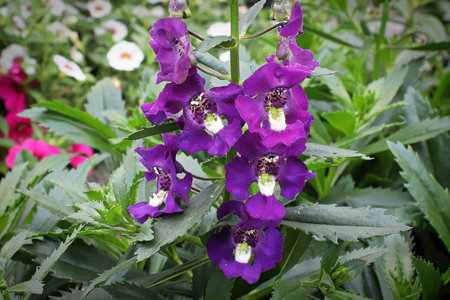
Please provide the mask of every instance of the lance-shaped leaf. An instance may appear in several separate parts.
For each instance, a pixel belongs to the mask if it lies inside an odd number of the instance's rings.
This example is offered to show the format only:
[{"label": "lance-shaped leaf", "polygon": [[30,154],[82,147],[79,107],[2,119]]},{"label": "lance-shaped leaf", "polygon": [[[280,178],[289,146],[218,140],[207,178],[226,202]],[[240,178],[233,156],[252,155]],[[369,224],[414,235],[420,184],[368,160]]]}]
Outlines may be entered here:
[{"label": "lance-shaped leaf", "polygon": [[401,232],[410,229],[405,224],[399,223],[395,217],[385,214],[386,210],[377,208],[361,208],[339,207],[332,205],[324,205],[314,204],[316,205],[292,207],[287,209],[283,224],[290,227],[312,234],[320,240],[327,239],[337,244],[338,240],[351,241],[358,241],[358,239]]},{"label": "lance-shaped leaf", "polygon": [[436,270],[431,262],[428,262],[422,258],[414,258],[413,260],[415,268],[417,272],[421,282],[423,299],[428,300],[439,299],[442,291],[443,286],[443,282],[440,274],[438,270]]},{"label": "lance-shaped leaf", "polygon": [[27,163],[23,163],[10,170],[0,182],[0,195],[2,195],[2,199],[0,202],[0,213],[2,216],[5,212],[7,207],[11,205],[18,196],[19,195],[15,193],[15,189],[18,184],[20,179],[22,176],[24,171],[27,166]]},{"label": "lance-shaped leaf", "polygon": [[150,127],[146,127],[140,130],[130,134],[127,138],[129,140],[135,140],[163,133],[168,132],[176,131],[178,128],[177,123],[178,122],[174,121],[172,122],[168,122],[161,124],[155,125]]},{"label": "lance-shaped leaf", "polygon": [[158,221],[153,225],[154,239],[150,242],[142,243],[136,252],[138,261],[141,261],[151,256],[158,251],[161,247],[170,243],[187,232],[191,228],[208,212],[211,206],[217,199],[220,195],[223,188],[223,183],[213,183],[197,195],[190,199],[190,205],[186,208],[184,212],[174,215],[167,215],[160,217]]},{"label": "lance-shaped leaf", "polygon": [[387,142],[390,148],[402,170],[401,175],[405,181],[405,186],[418,204],[419,209],[423,212],[426,218],[437,232],[439,236],[446,246],[450,252],[450,196],[448,190],[444,190],[440,184],[436,180],[428,171],[420,159],[411,147],[406,148],[400,143]]},{"label": "lance-shaped leaf", "polygon": [[308,77],[312,78],[313,77],[317,77],[331,75],[335,74],[338,71],[334,70],[330,70],[326,68],[320,67],[316,67],[310,74]]},{"label": "lance-shaped leaf", "polygon": [[363,154],[356,151],[347,149],[339,148],[331,146],[312,143],[306,143],[306,149],[303,154],[310,156],[325,158],[329,158],[350,157],[358,157],[366,160],[370,160],[371,158]]},{"label": "lance-shaped leaf", "polygon": [[260,0],[260,1],[253,5],[243,16],[240,20],[239,23],[239,32],[240,36],[244,35],[247,30],[251,24],[263,7],[266,1],[267,0]]},{"label": "lance-shaped leaf", "polygon": [[0,272],[4,270],[8,262],[15,253],[25,244],[31,242],[26,240],[27,232],[28,231],[24,231],[14,236],[4,244],[0,251]]},{"label": "lance-shaped leaf", "polygon": [[228,71],[221,61],[214,56],[208,53],[197,52],[196,55],[197,61],[202,64],[222,74],[228,74]]},{"label": "lance-shaped leaf", "polygon": [[222,44],[231,44],[235,41],[231,37],[222,35],[218,35],[220,36],[216,36],[203,40],[195,50],[196,52],[200,52],[204,53],[213,48]]}]

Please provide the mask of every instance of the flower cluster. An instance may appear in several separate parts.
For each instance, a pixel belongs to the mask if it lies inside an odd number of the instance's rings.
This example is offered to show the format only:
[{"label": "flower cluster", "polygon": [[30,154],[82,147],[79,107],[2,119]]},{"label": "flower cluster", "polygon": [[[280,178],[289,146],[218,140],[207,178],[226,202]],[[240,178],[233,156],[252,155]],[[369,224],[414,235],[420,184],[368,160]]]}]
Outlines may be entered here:
[{"label": "flower cluster", "polygon": [[[144,174],[148,181],[157,179],[157,190],[148,201],[128,206],[129,213],[141,224],[148,218],[181,211],[181,199],[187,204],[192,178],[175,159],[178,151],[183,150],[191,154],[200,150],[221,158],[234,146],[238,154],[225,167],[225,185],[227,190],[236,200],[224,202],[217,211],[218,220],[230,214],[236,214],[241,220],[238,224],[224,226],[221,231],[212,235],[206,246],[209,257],[219,266],[228,278],[240,276],[250,283],[257,282],[261,272],[274,267],[276,262],[281,260],[283,237],[276,229],[285,214],[285,206],[274,196],[278,182],[281,197],[292,199],[303,189],[305,181],[315,176],[298,157],[306,148],[305,144],[313,118],[308,112],[308,100],[300,84],[318,64],[311,51],[302,49],[296,45],[295,37],[301,33],[302,15],[300,4],[296,2],[289,21],[283,28],[279,28],[280,37],[277,54],[267,58],[267,62],[244,81],[242,87],[234,83],[205,90],[205,80],[197,73],[196,62],[185,23],[181,19],[169,17],[157,20],[150,31],[150,45],[162,70],[157,75],[157,83],[168,81],[156,100],[142,105],[144,116],[153,124],[176,120],[181,133],[175,136],[163,135],[164,144],[148,149],[135,149],[148,171]],[[254,181],[260,190],[252,196],[249,192],[250,186]],[[180,179],[179,173],[185,173],[184,178]]]}]

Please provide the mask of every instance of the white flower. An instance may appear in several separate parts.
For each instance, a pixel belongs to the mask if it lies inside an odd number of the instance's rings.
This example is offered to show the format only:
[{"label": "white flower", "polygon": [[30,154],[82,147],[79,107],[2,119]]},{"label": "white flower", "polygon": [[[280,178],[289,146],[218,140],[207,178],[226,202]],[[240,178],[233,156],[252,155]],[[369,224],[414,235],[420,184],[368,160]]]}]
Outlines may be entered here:
[{"label": "white flower", "polygon": [[141,19],[149,17],[163,17],[166,13],[164,9],[160,6],[156,6],[150,10],[145,7],[146,6],[139,5],[138,6],[134,6],[131,11],[134,15]]},{"label": "white flower", "polygon": [[0,8],[0,15],[4,16],[2,17],[7,17],[8,15],[8,8],[5,6],[4,6]]},{"label": "white flower", "polygon": [[31,16],[32,12],[31,7],[31,3],[27,3],[22,5],[21,4],[20,9],[22,17],[27,18]]},{"label": "white flower", "polygon": [[48,31],[59,37],[70,37],[70,36],[72,33],[72,31],[67,27],[63,24],[59,22],[54,22],[46,26],[47,31]]},{"label": "white flower", "polygon": [[96,0],[88,2],[86,6],[89,11],[91,16],[94,18],[100,18],[109,14],[112,10],[112,6],[110,2],[109,1],[101,0]]},{"label": "white flower", "polygon": [[76,62],[80,62],[82,61],[84,57],[82,53],[74,46],[70,48],[70,55],[72,59]]},{"label": "white flower", "polygon": [[47,0],[47,3],[50,7],[50,13],[55,16],[61,16],[66,8],[65,3],[61,0]]},{"label": "white flower", "polygon": [[18,44],[12,44],[2,50],[0,57],[0,66],[8,71],[12,67],[15,62],[21,62],[21,66],[22,66],[27,74],[31,74],[35,73],[36,60],[29,57],[24,47]]},{"label": "white flower", "polygon": [[211,36],[215,36],[224,35],[229,36],[231,33],[231,26],[229,22],[217,22],[212,24],[211,25],[207,30],[207,34]]},{"label": "white flower", "polygon": [[157,6],[153,8],[150,11],[150,16],[159,17],[163,17],[165,15],[165,11],[161,6]]},{"label": "white flower", "polygon": [[75,62],[71,61],[64,57],[60,55],[55,55],[54,54],[53,59],[56,65],[58,66],[59,70],[68,76],[72,77],[79,81],[83,81],[87,79],[85,75],[81,69]]},{"label": "white flower", "polygon": [[110,66],[115,69],[119,70],[123,70],[130,71],[134,69],[139,67],[144,58],[144,54],[140,48],[134,43],[125,41],[121,41],[111,47],[107,54],[107,58]]},{"label": "white flower", "polygon": [[22,17],[15,15],[12,19],[14,27],[20,29],[22,29],[26,27],[26,24]]},{"label": "white flower", "polygon": [[108,33],[109,31],[112,35],[112,38],[115,43],[124,39],[128,33],[128,29],[127,29],[126,25],[121,22],[114,20],[108,20],[101,23],[100,27],[93,28],[96,35],[104,35]]}]

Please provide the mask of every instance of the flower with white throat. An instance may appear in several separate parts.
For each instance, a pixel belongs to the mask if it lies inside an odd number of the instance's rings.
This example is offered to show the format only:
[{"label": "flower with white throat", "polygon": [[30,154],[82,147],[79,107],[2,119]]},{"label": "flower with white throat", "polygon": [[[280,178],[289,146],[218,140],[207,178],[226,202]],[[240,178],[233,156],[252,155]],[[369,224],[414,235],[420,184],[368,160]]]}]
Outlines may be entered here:
[{"label": "flower with white throat", "polygon": [[108,32],[112,34],[112,38],[114,42],[118,42],[124,39],[128,33],[128,30],[125,24],[121,22],[114,20],[108,20],[103,22],[102,22],[100,26],[95,28],[94,29],[94,33],[97,35],[106,35]]},{"label": "flower with white throat", "polygon": [[63,13],[66,7],[64,2],[61,0],[47,0],[47,4],[49,5],[50,9],[50,13],[55,16],[61,16]]},{"label": "flower with white throat", "polygon": [[55,63],[58,67],[60,71],[68,76],[72,77],[79,81],[83,81],[86,80],[86,76],[81,69],[75,62],[71,61],[64,57],[60,55],[55,55],[54,54],[53,59]]},{"label": "flower with white throat", "polygon": [[111,67],[115,69],[120,70],[130,71],[135,69],[139,67],[144,58],[144,53],[135,43],[126,41],[121,41],[111,47],[107,54],[107,59]]},{"label": "flower with white throat", "polygon": [[27,74],[31,74],[35,73],[36,60],[29,57],[24,47],[18,44],[12,44],[2,50],[0,57],[0,67],[6,70],[10,70],[15,63],[19,62]]},{"label": "flower with white throat", "polygon": [[94,18],[100,18],[109,14],[112,10],[112,6],[110,2],[109,1],[101,0],[95,0],[87,3],[86,7],[89,11],[90,15]]}]

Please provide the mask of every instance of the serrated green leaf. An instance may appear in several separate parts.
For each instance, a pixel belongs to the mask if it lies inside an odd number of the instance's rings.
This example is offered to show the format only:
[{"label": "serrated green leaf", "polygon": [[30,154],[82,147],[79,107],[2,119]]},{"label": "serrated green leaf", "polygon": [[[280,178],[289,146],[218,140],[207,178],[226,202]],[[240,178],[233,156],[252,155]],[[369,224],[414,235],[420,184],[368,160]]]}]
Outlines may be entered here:
[{"label": "serrated green leaf", "polygon": [[273,300],[304,300],[308,299],[308,295],[305,289],[301,285],[301,281],[296,279],[292,279],[288,280],[283,280],[278,283],[274,288],[274,290],[270,299]]},{"label": "serrated green leaf", "polygon": [[204,53],[215,47],[221,45],[219,44],[230,42],[235,40],[231,38],[231,37],[223,35],[218,36],[207,38],[204,40],[196,47],[195,52],[200,52]]},{"label": "serrated green leaf", "polygon": [[440,118],[441,117],[436,117],[432,119],[427,119],[422,121],[402,128],[397,131],[389,136],[378,141],[372,144],[361,150],[362,153],[368,154],[373,154],[381,152],[389,149],[386,141],[399,142],[406,145],[427,140],[446,132],[450,129],[450,118],[446,117]]},{"label": "serrated green leaf", "polygon": [[105,124],[109,125],[103,113],[109,110],[113,110],[117,111],[120,115],[124,117],[126,116],[125,103],[122,98],[121,92],[116,88],[114,84],[110,78],[106,78],[102,80],[97,82],[91,89],[87,96],[87,102],[85,106],[86,112],[93,116]]},{"label": "serrated green leaf", "polygon": [[130,239],[130,243],[141,242],[146,241],[150,241],[154,238],[152,229],[153,223],[153,219],[149,218],[139,227],[139,231],[137,235],[134,237]]},{"label": "serrated green leaf", "polygon": [[94,289],[96,287],[102,283],[106,281],[113,276],[133,266],[136,262],[136,256],[121,262],[117,265],[107,270],[100,274],[97,278],[93,280],[90,284],[85,290],[82,296],[81,300],[86,298]]},{"label": "serrated green leaf", "polygon": [[313,77],[317,77],[331,75],[335,74],[338,71],[334,70],[330,70],[326,68],[320,67],[316,67],[310,74],[308,77],[312,78]]},{"label": "serrated green leaf", "polygon": [[[73,289],[72,288],[71,293],[63,292],[65,291],[60,291],[60,293],[64,295],[60,297],[55,297],[49,296],[50,300],[79,300],[82,296],[83,291],[81,290]],[[91,292],[87,298],[86,296],[86,300],[112,300],[113,298],[112,296],[108,294],[105,290],[98,288]],[[131,299],[127,298],[125,299],[129,300]]]},{"label": "serrated green leaf", "polygon": [[[148,289],[125,282],[119,282],[111,285],[106,285],[101,288],[105,290],[116,299],[137,300],[147,300],[151,297],[152,300],[155,299],[155,300],[164,299],[159,297],[156,293],[152,292]],[[90,297],[86,298],[87,299]]]},{"label": "serrated green leaf", "polygon": [[447,190],[444,190],[442,187],[428,171],[421,161],[417,154],[413,151],[411,147],[406,148],[400,143],[394,143],[388,142],[388,145],[395,157],[396,161],[402,169],[401,175],[405,182],[405,186],[416,201],[420,210],[424,213],[425,217],[437,232],[439,236],[446,246],[450,253],[450,219],[447,217],[450,216],[450,196]]},{"label": "serrated green leaf", "polygon": [[206,288],[206,292],[205,299],[226,300],[230,299],[232,287],[233,287],[233,280],[227,279],[221,270],[217,267],[215,267],[211,275]]},{"label": "serrated green leaf", "polygon": [[349,135],[353,133],[355,126],[356,119],[355,114],[344,111],[336,111],[332,112],[324,112],[322,113],[322,117],[324,117],[330,125],[339,130],[348,136]]},{"label": "serrated green leaf", "polygon": [[177,122],[173,121],[175,122],[168,122],[161,124],[155,125],[151,127],[147,127],[133,133],[129,135],[126,139],[131,140],[135,140],[159,134],[168,132],[172,132],[178,130],[178,127]]},{"label": "serrated green leaf", "polygon": [[240,36],[244,35],[251,24],[259,13],[263,7],[266,1],[267,0],[260,0],[247,10],[247,11],[242,17],[239,21],[239,32]]},{"label": "serrated green leaf", "polygon": [[358,241],[358,239],[401,232],[409,229],[409,227],[397,221],[395,217],[389,215],[385,215],[386,210],[377,208],[361,208],[337,207],[334,205],[324,205],[314,204],[316,205],[292,207],[287,208],[285,217],[282,223],[287,226],[312,234],[320,240],[327,239],[337,244],[338,239],[346,241]]},{"label": "serrated green leaf", "polygon": [[43,292],[43,286],[44,286],[40,281],[35,279],[30,279],[32,280],[25,281],[17,284],[12,287],[8,288],[9,293],[10,292],[25,293],[34,294],[42,294]]},{"label": "serrated green leaf", "polygon": [[0,270],[4,270],[5,267],[8,262],[11,258],[26,242],[27,231],[24,231],[14,236],[4,244],[0,251]]},{"label": "serrated green leaf", "polygon": [[0,215],[5,213],[7,207],[11,205],[18,196],[15,192],[15,189],[18,184],[20,179],[23,174],[23,172],[27,166],[27,162],[16,166],[7,173],[0,183],[0,195],[2,195],[2,198],[0,202]]},{"label": "serrated green leaf", "polygon": [[339,148],[331,146],[312,143],[306,143],[306,149],[303,154],[305,155],[318,157],[323,158],[328,158],[351,157],[358,157],[362,159],[368,160],[373,159],[363,154],[356,151],[347,149]]},{"label": "serrated green leaf", "polygon": [[435,269],[432,263],[426,261],[422,258],[414,258],[413,260],[415,268],[417,272],[421,282],[422,290],[422,295],[424,300],[430,300],[439,299],[443,287],[443,283],[439,271]]},{"label": "serrated green leaf", "polygon": [[383,248],[375,247],[366,247],[368,248],[363,248],[352,251],[340,256],[337,261],[342,264],[348,261],[353,260],[362,260],[367,264],[369,264],[373,262],[377,259],[387,253],[387,249]]},{"label": "serrated green leaf", "polygon": [[188,231],[193,226],[209,211],[210,207],[217,199],[220,195],[223,188],[223,183],[214,183],[209,186],[190,200],[190,205],[186,208],[184,212],[176,215],[163,216],[153,225],[154,236],[154,240],[150,242],[142,243],[136,252],[138,261],[141,261],[151,256],[159,250],[162,246],[171,242]]},{"label": "serrated green leaf", "polygon": [[70,208],[63,202],[49,195],[46,195],[41,192],[36,191],[32,190],[17,190],[20,192],[29,197],[33,200],[37,202],[43,207],[60,217],[65,217],[71,214],[72,212]]},{"label": "serrated green leaf", "polygon": [[281,268],[277,278],[280,278],[286,272],[290,270],[300,259],[303,255],[307,249],[312,239],[312,236],[292,229],[288,228],[283,246],[283,251],[282,255]]},{"label": "serrated green leaf", "polygon": [[325,76],[327,77],[322,77],[321,79],[328,87],[336,100],[344,109],[347,112],[353,113],[354,111],[354,107],[351,99],[347,91],[337,76]]},{"label": "serrated green leaf", "polygon": [[197,52],[196,55],[197,61],[202,64],[213,70],[214,70],[222,74],[228,74],[228,70],[227,69],[221,61],[217,58],[209,53],[205,53]]},{"label": "serrated green leaf", "polygon": [[395,123],[386,124],[370,127],[366,129],[361,130],[360,132],[354,133],[348,136],[337,141],[333,144],[333,146],[340,147],[346,145],[348,145],[353,142],[374,134],[389,128],[402,125],[404,123],[400,122],[393,122]]},{"label": "serrated green leaf", "polygon": [[363,296],[351,293],[346,291],[341,291],[337,290],[332,293],[325,293],[325,296],[331,300],[365,300],[370,299]]}]

